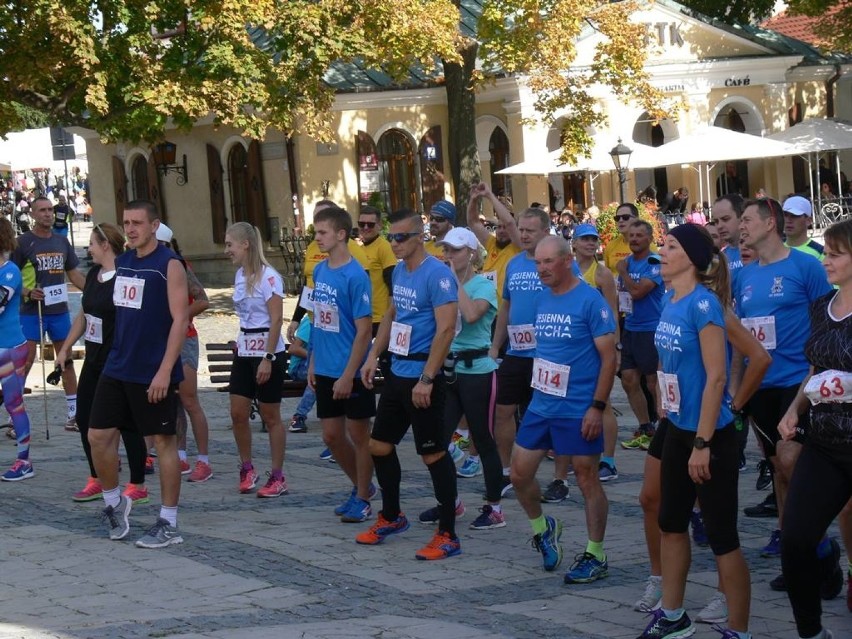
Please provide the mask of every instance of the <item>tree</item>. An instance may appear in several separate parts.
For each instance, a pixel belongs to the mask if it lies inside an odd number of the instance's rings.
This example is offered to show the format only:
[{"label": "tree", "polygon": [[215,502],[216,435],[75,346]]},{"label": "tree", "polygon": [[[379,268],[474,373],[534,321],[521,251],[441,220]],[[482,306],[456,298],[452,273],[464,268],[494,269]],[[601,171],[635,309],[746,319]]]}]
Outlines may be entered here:
[{"label": "tree", "polygon": [[749,0],[745,1],[737,0],[727,2],[718,0],[681,0],[684,5],[706,16],[719,19],[729,24],[750,24],[758,22],[772,15],[776,0]]}]

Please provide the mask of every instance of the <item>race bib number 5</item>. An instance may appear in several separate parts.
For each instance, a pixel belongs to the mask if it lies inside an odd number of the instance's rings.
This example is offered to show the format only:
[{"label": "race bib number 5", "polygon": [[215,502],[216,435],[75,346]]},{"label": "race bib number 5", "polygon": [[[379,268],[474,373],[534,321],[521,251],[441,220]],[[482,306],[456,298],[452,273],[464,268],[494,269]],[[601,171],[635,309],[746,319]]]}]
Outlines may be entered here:
[{"label": "race bib number 5", "polygon": [[558,397],[566,397],[568,381],[570,372],[570,366],[557,364],[541,358],[534,358],[531,387],[544,393]]},{"label": "race bib number 5", "polygon": [[136,309],[141,309],[144,292],[145,280],[140,278],[132,278],[124,276],[117,276],[115,282],[113,298],[115,306]]},{"label": "race bib number 5", "polygon": [[813,405],[821,403],[845,403],[852,402],[852,373],[835,370],[828,370],[811,377],[804,389],[805,394]]},{"label": "race bib number 5", "polygon": [[103,320],[90,314],[85,314],[86,323],[85,340],[93,343],[102,344],[103,342]]},{"label": "race bib number 5", "polygon": [[535,327],[531,324],[525,324],[523,325],[509,325],[508,329],[510,345],[511,350],[520,351],[535,350],[537,345],[535,334]]},{"label": "race bib number 5", "polygon": [[411,325],[401,323],[393,321],[391,328],[390,341],[388,349],[391,352],[398,355],[405,356],[409,353],[412,329]]},{"label": "race bib number 5", "polygon": [[238,356],[243,357],[262,357],[266,354],[269,336],[268,332],[260,332],[258,333],[240,333],[238,341]]},{"label": "race bib number 5", "polygon": [[676,374],[670,374],[658,372],[658,383],[661,396],[662,410],[678,413],[680,412],[680,398],[681,398],[678,379]]},{"label": "race bib number 5", "polygon": [[761,344],[767,350],[772,350],[776,348],[776,335],[775,320],[774,316],[759,316],[761,317],[744,318],[741,320],[743,324]]}]

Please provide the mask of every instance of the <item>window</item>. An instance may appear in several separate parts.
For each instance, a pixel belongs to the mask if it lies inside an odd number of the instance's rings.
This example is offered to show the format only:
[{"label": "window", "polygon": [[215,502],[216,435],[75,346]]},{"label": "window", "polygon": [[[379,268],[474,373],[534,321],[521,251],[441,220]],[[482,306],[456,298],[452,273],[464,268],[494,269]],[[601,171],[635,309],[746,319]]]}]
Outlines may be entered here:
[{"label": "window", "polygon": [[233,222],[249,221],[248,216],[248,199],[249,177],[248,165],[246,149],[240,144],[235,144],[228,154],[228,170],[231,199],[231,217]]},{"label": "window", "polygon": [[137,155],[134,159],[131,166],[131,179],[133,199],[150,199],[150,186],[148,178],[148,163],[143,155]]}]

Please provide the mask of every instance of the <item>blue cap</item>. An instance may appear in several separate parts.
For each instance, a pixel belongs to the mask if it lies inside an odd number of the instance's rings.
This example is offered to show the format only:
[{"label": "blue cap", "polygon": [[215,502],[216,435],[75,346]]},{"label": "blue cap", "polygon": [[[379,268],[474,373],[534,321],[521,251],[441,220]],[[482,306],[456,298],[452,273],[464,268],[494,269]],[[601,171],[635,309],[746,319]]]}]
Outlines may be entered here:
[{"label": "blue cap", "polygon": [[599,235],[596,228],[593,224],[584,223],[577,226],[574,230],[572,238],[577,239],[582,237],[593,236],[599,239]]},{"label": "blue cap", "polygon": [[456,218],[456,208],[454,204],[447,200],[440,200],[433,204],[430,210],[430,215],[433,215],[443,217],[454,223]]}]

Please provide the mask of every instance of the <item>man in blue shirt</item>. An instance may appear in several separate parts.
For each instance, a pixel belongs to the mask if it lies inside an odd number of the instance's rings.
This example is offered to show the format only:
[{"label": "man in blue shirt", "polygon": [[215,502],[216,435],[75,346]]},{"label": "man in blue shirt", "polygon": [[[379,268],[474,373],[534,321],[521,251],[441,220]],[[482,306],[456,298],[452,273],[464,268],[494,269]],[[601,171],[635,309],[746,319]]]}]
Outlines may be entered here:
[{"label": "man in blue shirt", "polygon": [[430,472],[439,513],[438,529],[432,540],[415,555],[420,560],[436,560],[460,554],[460,543],[455,531],[455,514],[457,491],[455,464],[447,452],[452,425],[445,427],[445,379],[441,370],[454,337],[458,313],[458,288],[454,275],[442,261],[426,253],[423,241],[423,225],[420,217],[414,210],[404,209],[389,215],[390,229],[388,236],[395,255],[400,261],[394,270],[392,281],[393,302],[381,323],[372,348],[362,369],[362,380],[367,388],[372,388],[379,355],[388,349],[392,355],[391,368],[379,404],[369,445],[382,495],[382,508],[373,527],[355,537],[358,543],[372,545],[381,543],[387,536],[408,530],[409,524],[400,507],[401,470],[396,448],[411,425],[417,451]]},{"label": "man in blue shirt", "polygon": [[719,197],[712,205],[712,219],[716,221],[720,237],[725,245],[722,251],[727,258],[732,287],[738,276],[743,266],[740,254],[739,242],[740,238],[739,224],[744,208],[745,199],[737,193],[730,193]]},{"label": "man in blue shirt", "polygon": [[562,549],[559,543],[562,527],[559,520],[542,514],[541,492],[534,475],[549,449],[562,456],[571,456],[577,481],[584,498],[588,537],[586,549],[565,575],[565,583],[587,583],[607,576],[608,566],[603,546],[609,504],[600,482],[598,470],[600,455],[603,450],[603,415],[613,383],[616,364],[615,323],[611,310],[601,294],[578,278],[572,270],[573,259],[569,242],[559,237],[547,237],[540,242],[535,251],[535,263],[541,282],[545,287],[533,304],[536,348],[532,372],[533,397],[520,426],[512,456],[512,481],[519,501],[530,521],[534,533],[533,546],[542,553],[544,570],[554,571],[562,560]]},{"label": "man in blue shirt", "polygon": [[639,423],[633,439],[621,444],[626,448],[647,448],[653,433],[648,404],[641,387],[641,375],[645,378],[648,390],[656,405],[658,356],[654,344],[654,335],[660,315],[664,287],[660,271],[660,257],[649,249],[653,240],[653,228],[646,220],[635,220],[628,229],[628,239],[631,255],[617,263],[619,309],[625,316],[622,336],[621,379],[631,407]]}]

